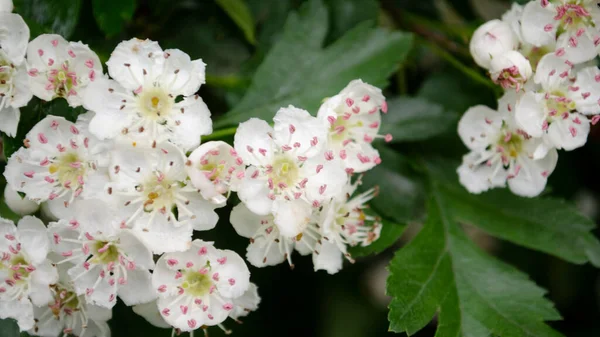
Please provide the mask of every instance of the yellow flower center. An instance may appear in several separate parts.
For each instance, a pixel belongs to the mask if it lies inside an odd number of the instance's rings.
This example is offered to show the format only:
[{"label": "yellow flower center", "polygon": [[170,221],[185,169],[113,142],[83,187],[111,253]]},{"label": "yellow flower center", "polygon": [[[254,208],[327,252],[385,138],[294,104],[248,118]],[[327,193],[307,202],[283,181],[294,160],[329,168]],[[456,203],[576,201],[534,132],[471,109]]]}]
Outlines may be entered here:
[{"label": "yellow flower center", "polygon": [[210,277],[197,271],[187,271],[184,275],[184,280],[181,285],[181,286],[186,292],[195,297],[200,297],[208,293],[213,284]]}]

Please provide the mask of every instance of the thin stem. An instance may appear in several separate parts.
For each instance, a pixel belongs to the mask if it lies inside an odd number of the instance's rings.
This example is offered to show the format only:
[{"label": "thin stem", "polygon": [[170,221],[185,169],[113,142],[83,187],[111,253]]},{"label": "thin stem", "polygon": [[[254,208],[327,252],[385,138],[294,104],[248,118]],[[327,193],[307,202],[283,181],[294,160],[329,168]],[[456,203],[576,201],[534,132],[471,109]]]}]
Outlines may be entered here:
[{"label": "thin stem", "polygon": [[219,140],[224,138],[235,134],[237,130],[237,126],[235,127],[226,128],[214,131],[212,134],[205,136],[202,137],[202,142],[213,140]]},{"label": "thin stem", "polygon": [[477,71],[465,65],[451,54],[442,48],[435,44],[425,40],[422,42],[429,47],[432,51],[442,58],[448,62],[458,70],[462,72],[473,80],[492,89],[497,95],[501,94],[501,88],[492,82],[491,79],[487,78]]}]

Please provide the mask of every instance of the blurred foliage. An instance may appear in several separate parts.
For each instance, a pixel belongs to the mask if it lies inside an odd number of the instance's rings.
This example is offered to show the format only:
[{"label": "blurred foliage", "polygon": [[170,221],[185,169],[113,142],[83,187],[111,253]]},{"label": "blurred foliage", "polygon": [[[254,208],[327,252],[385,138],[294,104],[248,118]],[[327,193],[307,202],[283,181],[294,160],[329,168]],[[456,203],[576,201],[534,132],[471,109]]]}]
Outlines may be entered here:
[{"label": "blurred foliage", "polygon": [[[30,26],[31,36],[52,32],[88,44],[105,62],[118,42],[132,37],[157,39],[163,48],[178,48],[207,63],[207,83],[199,91],[213,113],[217,137],[230,137],[236,124],[250,117],[270,119],[280,106],[294,104],[315,114],[323,98],[337,93],[354,77],[386,89],[390,113],[385,114],[382,132],[394,135],[392,144],[377,143],[384,163],[362,177],[362,190],[378,185],[378,197],[372,201],[370,212],[384,222],[381,238],[371,246],[350,249],[357,261],[335,276],[313,272],[310,258],[294,257],[295,267],[251,268],[253,282],[258,283],[262,301],[260,310],[249,315],[242,325],[227,322],[237,336],[317,336],[336,337],[393,336],[389,329],[420,337],[443,336],[600,336],[598,271],[584,262],[600,263],[598,243],[591,231],[594,223],[574,210],[574,196],[585,192],[597,210],[600,130],[593,129],[586,147],[561,156],[561,160],[549,183],[551,198],[520,199],[503,190],[474,196],[458,185],[455,169],[458,161],[466,151],[455,132],[459,116],[472,105],[483,104],[495,107],[498,91],[469,57],[468,40],[474,29],[485,20],[499,16],[511,5],[509,0],[155,0],[15,0],[15,9]],[[30,128],[48,113],[74,120],[85,110],[69,108],[64,100],[45,102],[35,99],[24,109],[16,138],[2,136],[5,159],[18,149]],[[171,331],[154,328],[119,302],[110,323],[113,337],[168,337]],[[244,255],[247,240],[236,235],[228,221],[229,207],[219,210],[222,219],[216,229],[198,236]],[[13,321],[0,321],[0,337],[14,337],[20,335]],[[387,290],[394,298],[388,320],[385,294],[385,266],[392,257]],[[17,219],[0,199],[0,216]],[[224,336],[220,328],[210,328],[209,336]],[[477,236],[462,226],[463,222],[474,226]]]}]

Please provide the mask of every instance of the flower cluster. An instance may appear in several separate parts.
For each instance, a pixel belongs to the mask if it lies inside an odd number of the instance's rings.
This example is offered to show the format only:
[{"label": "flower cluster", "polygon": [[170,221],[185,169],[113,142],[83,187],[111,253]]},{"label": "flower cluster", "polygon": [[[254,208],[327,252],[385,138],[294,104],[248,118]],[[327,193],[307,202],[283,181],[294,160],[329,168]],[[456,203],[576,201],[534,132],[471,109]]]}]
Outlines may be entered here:
[{"label": "flower cluster", "polygon": [[[291,106],[279,109],[271,123],[253,118],[239,125],[232,145],[222,141],[201,142],[201,137],[213,133],[210,111],[197,92],[205,80],[205,64],[176,49],[164,50],[155,41],[134,39],[119,43],[106,63],[107,75],[97,55],[84,43],[67,41],[59,35],[43,34],[29,42],[29,29],[21,17],[12,13],[12,3],[3,1],[0,18],[0,130],[9,136],[15,136],[22,108],[34,96],[43,101],[65,99],[70,107],[82,107],[88,111],[73,121],[53,115],[46,116],[28,132],[22,146],[9,159],[4,173],[7,183],[4,200],[14,212],[25,216],[17,223],[0,218],[0,318],[15,318],[21,330],[39,336],[71,335],[89,337],[111,335],[107,323],[113,308],[119,299],[153,325],[191,332],[214,325],[226,330],[223,323],[228,317],[236,321],[258,307],[260,298],[245,261],[234,251],[217,249],[213,243],[195,239],[195,232],[213,229],[220,218],[214,210],[225,206],[234,191],[242,202],[231,211],[230,220],[238,234],[250,239],[246,258],[256,268],[288,261],[291,267],[293,249],[304,255],[312,254],[315,269],[335,273],[341,270],[344,258],[353,261],[348,247],[369,245],[379,237],[381,223],[376,216],[366,211],[376,189],[358,193],[360,175],[382,162],[372,143],[378,138],[390,141],[392,136],[379,134],[382,113],[388,112],[381,90],[357,79],[324,103],[314,117],[307,111]],[[41,218],[30,216],[41,208]]]},{"label": "flower cluster", "polygon": [[586,143],[590,128],[600,120],[600,71],[594,60],[599,55],[600,35],[600,26],[596,19],[600,17],[600,9],[596,1],[586,0],[536,0],[524,5],[515,4],[500,20],[492,20],[479,27],[473,35],[470,45],[471,54],[478,65],[488,70],[492,80],[505,90],[505,95],[499,100],[497,111],[483,106],[472,107],[461,119],[458,129],[460,137],[471,152],[463,157],[463,164],[457,169],[461,182],[471,193],[479,193],[492,188],[508,186],[514,194],[529,197],[537,196],[544,190],[548,177],[554,171],[558,158],[558,150],[570,151],[580,147]]}]

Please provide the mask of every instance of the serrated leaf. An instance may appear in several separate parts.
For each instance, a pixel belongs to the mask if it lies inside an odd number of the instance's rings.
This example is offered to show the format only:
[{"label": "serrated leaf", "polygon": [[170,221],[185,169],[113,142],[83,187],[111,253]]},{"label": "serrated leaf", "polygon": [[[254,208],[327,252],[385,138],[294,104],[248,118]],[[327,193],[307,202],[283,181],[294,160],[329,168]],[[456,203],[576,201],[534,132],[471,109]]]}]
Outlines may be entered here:
[{"label": "serrated leaf", "polygon": [[351,247],[348,252],[354,257],[362,257],[375,254],[379,254],[391,246],[398,241],[406,228],[406,224],[400,224],[384,219],[381,220],[383,226],[381,230],[380,237],[375,241],[369,245],[365,247],[359,246]]},{"label": "serrated leaf", "polygon": [[38,35],[45,33],[55,33],[61,35],[67,39],[71,36],[78,22],[82,0],[14,0],[15,12],[21,15],[29,26],[32,39]]},{"label": "serrated leaf", "polygon": [[216,0],[217,4],[222,8],[237,25],[241,29],[245,36],[247,41],[252,44],[256,44],[255,31],[255,27],[253,15],[248,6],[244,0]]},{"label": "serrated leaf", "polygon": [[294,105],[315,113],[324,98],[336,94],[353,79],[360,78],[369,83],[381,87],[386,85],[388,77],[406,57],[412,43],[412,34],[386,31],[382,29],[372,27],[369,23],[361,24],[323,50],[323,44],[328,28],[328,13],[321,0],[311,0],[302,7],[299,13],[291,13],[286,23],[282,37],[273,47],[255,74],[251,86],[242,101],[215,123],[215,128],[236,124],[252,117],[270,120],[278,109],[283,106]]},{"label": "serrated leaf", "polygon": [[422,188],[411,173],[411,165],[407,158],[400,154],[386,147],[380,147],[379,151],[382,163],[366,173],[362,179],[363,183],[362,186],[370,188],[376,186],[379,190],[377,196],[369,203],[376,213],[384,218],[397,223],[405,223],[414,219],[418,210],[418,206],[422,199]]},{"label": "serrated leaf", "polygon": [[396,332],[407,332],[410,336],[424,327],[439,312],[437,337],[444,336],[485,337],[489,336],[510,337],[553,337],[562,336],[543,322],[557,319],[561,317],[550,301],[544,298],[545,291],[529,280],[527,276],[513,267],[484,254],[470,241],[455,220],[451,202],[452,198],[439,189],[436,181],[432,179],[428,211],[428,218],[422,230],[412,242],[397,253],[390,265],[390,276],[387,282],[387,293],[393,297],[389,312],[390,329]]},{"label": "serrated leaf", "polygon": [[399,97],[388,101],[388,113],[382,116],[382,121],[381,134],[391,134],[393,138],[392,142],[415,141],[424,140],[444,133],[456,126],[459,117],[456,113],[446,110],[441,106],[422,98]]},{"label": "serrated leaf", "polygon": [[500,189],[477,195],[468,193],[458,182],[458,178],[455,172],[458,163],[433,160],[427,164],[428,170],[438,182],[439,189],[451,198],[450,205],[458,221],[471,224],[496,237],[510,241],[520,245],[556,256],[572,263],[581,264],[591,261],[595,266],[600,266],[600,243],[591,232],[595,227],[595,223],[581,214],[573,207],[562,200],[550,198],[522,198],[514,195],[506,189]]},{"label": "serrated leaf", "polygon": [[136,8],[136,0],[92,0],[94,17],[102,31],[108,36],[113,36],[121,32],[125,23],[131,21]]}]

